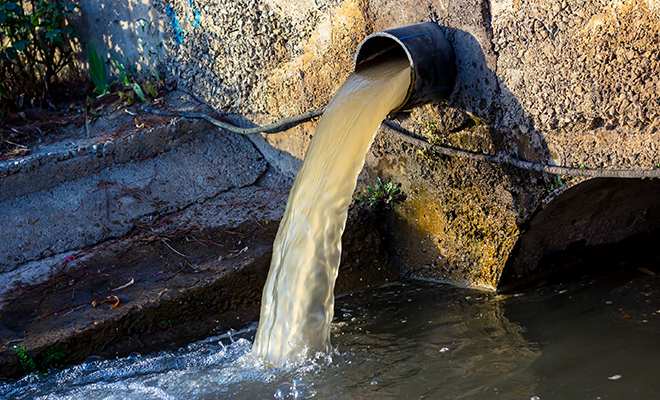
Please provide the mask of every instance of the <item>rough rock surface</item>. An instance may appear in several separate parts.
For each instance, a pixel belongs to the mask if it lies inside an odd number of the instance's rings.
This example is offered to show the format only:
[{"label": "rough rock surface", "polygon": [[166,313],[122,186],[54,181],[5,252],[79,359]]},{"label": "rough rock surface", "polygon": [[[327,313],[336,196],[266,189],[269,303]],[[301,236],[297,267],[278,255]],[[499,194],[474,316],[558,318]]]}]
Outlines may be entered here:
[{"label": "rough rock surface", "polygon": [[[6,174],[0,181],[2,196],[0,208],[0,223],[4,228],[4,239],[0,245],[0,271],[5,273],[24,263],[92,245],[114,237],[121,237],[138,226],[146,224],[161,215],[166,215],[183,210],[190,205],[213,197],[232,188],[250,186],[265,172],[267,164],[261,155],[245,137],[220,133],[206,122],[175,121],[171,124],[116,139],[107,136],[81,140],[64,146],[60,145],[23,159],[13,173],[7,167],[16,161],[2,162]],[[172,146],[170,139],[178,145]]]},{"label": "rough rock surface", "polygon": [[[634,0],[619,2],[560,1],[551,4],[540,0],[525,1],[351,0],[327,2],[266,0],[248,4],[238,1],[202,5],[182,0],[158,3],[172,7],[180,23],[187,19],[185,35],[179,43],[172,42],[168,68],[185,87],[221,111],[246,113],[253,122],[273,121],[324,105],[352,67],[352,56],[360,41],[371,32],[424,21],[435,21],[442,25],[456,52],[458,72],[455,92],[446,104],[429,105],[396,117],[404,127],[437,143],[493,154],[504,153],[529,161],[587,168],[656,167],[660,162],[658,134],[660,89],[658,85],[658,24],[660,12],[655,2]],[[392,138],[379,138],[362,177],[370,183],[381,173],[402,183],[412,200],[397,209],[401,222],[393,233],[401,238],[396,252],[411,274],[495,288],[503,268],[531,218],[567,188],[584,180],[530,173],[506,167],[484,165],[473,161],[449,160],[418,152]],[[266,148],[266,144],[301,159],[313,133],[314,124],[306,124],[290,131],[266,137],[257,145]],[[275,150],[264,155],[276,165],[280,156]],[[405,229],[411,229],[419,234],[410,239]],[[287,162],[288,168],[295,170],[295,163]],[[433,212],[421,213],[421,205]]]}]

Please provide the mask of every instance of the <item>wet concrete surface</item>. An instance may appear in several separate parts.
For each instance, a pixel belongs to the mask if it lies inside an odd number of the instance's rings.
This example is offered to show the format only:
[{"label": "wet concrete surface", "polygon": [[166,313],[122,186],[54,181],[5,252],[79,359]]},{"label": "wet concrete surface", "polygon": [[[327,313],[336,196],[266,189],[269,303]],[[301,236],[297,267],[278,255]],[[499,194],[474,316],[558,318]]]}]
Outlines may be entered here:
[{"label": "wet concrete surface", "polygon": [[216,327],[224,329],[239,327],[256,318],[263,284],[270,260],[270,250],[277,227],[277,221],[267,223],[254,220],[232,227],[228,226],[201,230],[190,227],[182,229],[148,230],[88,248],[66,257],[53,270],[48,280],[37,284],[14,287],[4,300],[0,315],[3,342],[0,346],[0,375],[13,376],[21,373],[16,352],[9,350],[12,345],[24,345],[35,356],[56,344],[66,348],[66,363],[80,362],[91,356],[105,358],[166,344],[187,338],[207,335]]},{"label": "wet concrete surface", "polygon": [[[15,377],[23,374],[14,346],[23,344],[35,358],[55,345],[66,350],[65,364],[79,363],[91,357],[104,359],[162,348],[205,337],[212,333],[238,329],[258,320],[262,288],[269,268],[272,245],[287,196],[286,188],[256,186],[238,190],[194,207],[151,226],[142,228],[123,238],[105,242],[62,257],[59,264],[53,265],[48,279],[37,284],[14,286],[5,296],[0,309],[0,376]],[[381,284],[399,278],[399,270],[388,256],[387,241],[383,239],[382,222],[370,210],[356,206],[351,209],[344,239],[344,252],[336,290],[337,294]],[[205,220],[199,216],[211,211],[220,214],[241,214],[242,222],[211,228],[201,228],[192,222]],[[264,178],[261,185],[274,183]]]}]

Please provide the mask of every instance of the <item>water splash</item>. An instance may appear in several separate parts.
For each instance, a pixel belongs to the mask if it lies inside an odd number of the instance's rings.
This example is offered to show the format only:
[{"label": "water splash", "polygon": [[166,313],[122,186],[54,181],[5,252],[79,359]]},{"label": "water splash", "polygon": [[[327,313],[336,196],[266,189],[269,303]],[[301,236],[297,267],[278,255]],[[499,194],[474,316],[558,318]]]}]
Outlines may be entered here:
[{"label": "water splash", "polygon": [[31,374],[15,382],[0,382],[0,399],[23,400],[31,399],[42,400],[143,400],[158,399],[169,400],[230,398],[235,399],[310,399],[316,395],[314,378],[332,364],[332,355],[319,354],[303,362],[280,368],[272,368],[264,365],[263,360],[253,355],[251,351],[256,324],[241,331],[208,338],[183,347],[145,356],[137,354],[112,360],[95,360],[44,375]]},{"label": "water splash", "polygon": [[[31,374],[12,384],[0,384],[0,398],[15,399],[60,399],[65,400],[124,399],[161,399],[206,398],[210,396],[218,396],[230,389],[233,384],[240,382],[266,382],[273,377],[273,371],[265,367],[262,362],[251,354],[251,341],[243,337],[233,341],[230,334],[209,338],[180,349],[148,356],[133,355],[115,360],[91,361],[45,376]],[[250,336],[250,331],[245,330],[238,335],[242,336]]]}]

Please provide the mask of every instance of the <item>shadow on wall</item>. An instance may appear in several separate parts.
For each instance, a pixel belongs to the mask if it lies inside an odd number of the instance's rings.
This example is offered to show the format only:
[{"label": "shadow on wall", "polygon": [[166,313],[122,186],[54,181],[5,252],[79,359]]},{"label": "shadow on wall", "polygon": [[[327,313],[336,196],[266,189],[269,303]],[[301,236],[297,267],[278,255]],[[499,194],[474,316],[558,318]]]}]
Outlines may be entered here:
[{"label": "shadow on wall", "polygon": [[[450,157],[420,157],[417,150],[402,145],[400,153],[405,154],[405,171],[378,171],[394,175],[392,179],[411,183],[405,189],[410,198],[400,206],[394,227],[397,246],[397,257],[407,274],[414,277],[442,280],[494,289],[519,235],[519,225],[537,209],[549,186],[558,178],[503,165]],[[437,105],[412,113],[409,122],[404,115],[403,125],[419,131],[426,113],[439,115],[445,127],[431,134],[430,140],[472,151],[496,155],[503,152],[515,158],[537,162],[552,163],[545,141],[508,88],[492,69],[480,42],[469,31],[453,28],[445,28],[446,35],[454,47],[457,59],[456,87],[446,107]],[[510,117],[504,121],[506,115],[512,115],[515,109],[515,121]]]},{"label": "shadow on wall", "polygon": [[70,21],[80,35],[82,48],[82,57],[86,57],[86,47],[92,42],[100,53],[114,56],[117,60],[130,66],[140,65],[141,70],[160,60],[149,60],[151,54],[157,51],[159,46],[163,46],[167,23],[166,16],[155,8],[149,0],[106,1],[98,0],[79,0],[81,10],[79,17]]},{"label": "shadow on wall", "polygon": [[[520,234],[514,246],[501,255],[502,284],[509,285],[521,278],[533,279],[565,267],[564,259],[603,245],[616,243],[637,234],[650,232],[660,227],[660,183],[656,180],[628,179],[577,179],[567,184],[562,177],[516,169],[505,165],[502,169],[507,181],[506,185],[513,198],[513,206],[518,216]],[[494,128],[489,131],[495,153],[505,152],[517,159],[556,165],[542,133],[535,129],[533,118],[525,112],[513,93],[488,66],[480,44],[470,33],[457,29],[447,29],[447,34],[456,49],[458,69],[457,88],[449,105],[473,112]],[[479,99],[477,91],[486,90]]]},{"label": "shadow on wall", "polygon": [[454,28],[445,28],[446,34],[453,46],[457,57],[457,64],[458,72],[455,91],[448,105],[463,109],[484,121],[502,136],[498,141],[494,136],[494,142],[500,142],[500,147],[495,150],[509,152],[513,157],[529,161],[547,163],[553,165],[554,161],[546,143],[543,134],[535,129],[533,118],[524,111],[522,106],[513,93],[499,77],[497,73],[490,68],[489,64],[493,65],[494,61],[489,62],[481,44],[470,32]]}]

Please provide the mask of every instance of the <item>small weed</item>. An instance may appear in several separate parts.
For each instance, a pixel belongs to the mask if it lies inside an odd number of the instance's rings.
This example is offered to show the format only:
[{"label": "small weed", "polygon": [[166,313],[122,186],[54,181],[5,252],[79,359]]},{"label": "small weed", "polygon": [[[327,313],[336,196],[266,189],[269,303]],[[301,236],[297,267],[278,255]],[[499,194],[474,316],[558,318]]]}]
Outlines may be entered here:
[{"label": "small weed", "polygon": [[429,160],[430,158],[430,152],[427,148],[423,148],[423,149],[418,150],[417,155],[419,156],[420,160]]},{"label": "small weed", "polygon": [[424,135],[431,144],[439,145],[443,142],[442,138],[444,134],[438,127],[437,121],[433,120],[428,120],[425,124],[423,129]]},{"label": "small weed", "polygon": [[142,102],[146,102],[146,98],[143,91],[140,86],[140,85],[134,82],[132,84],[132,88],[136,95],[140,98]]},{"label": "small weed", "polygon": [[[94,99],[88,96],[87,99],[87,105],[88,105],[87,109],[89,114],[91,118],[90,117],[91,122],[96,121],[100,116],[100,114],[97,109],[94,108]],[[74,259],[70,260],[67,256],[67,261],[71,261]]]},{"label": "small weed", "polygon": [[150,81],[146,81],[145,84],[144,84],[147,90],[152,97],[155,98],[157,97],[157,89]]},{"label": "small weed", "polygon": [[[111,57],[113,63],[119,72],[119,82],[124,84],[124,90],[118,92],[122,103],[125,105],[132,105],[135,101],[136,96],[143,102],[148,101],[140,84],[136,80],[133,73],[114,57]],[[154,99],[157,95],[157,89],[148,79],[144,84],[148,94],[151,94]],[[129,69],[135,70],[135,68],[133,67]]]},{"label": "small weed", "polygon": [[425,130],[427,135],[431,136],[436,134],[437,132],[437,124],[435,121],[431,120],[430,120],[426,122]]},{"label": "small weed", "polygon": [[147,82],[153,81],[159,84],[162,80],[157,68],[161,61],[161,52],[163,47],[163,43],[157,40],[158,32],[153,21],[148,21],[144,18],[136,19],[136,24],[140,26],[141,34],[139,38],[139,49],[141,56],[141,60],[146,66],[148,71],[145,75],[148,80]]},{"label": "small weed", "polygon": [[118,91],[119,99],[120,97],[120,102],[116,104],[115,103],[115,107],[120,108],[122,104],[126,106],[130,106],[130,105],[134,104],[134,97],[132,93],[130,92]]},{"label": "small weed", "polygon": [[18,352],[19,361],[23,369],[26,374],[34,373],[45,374],[52,368],[61,369],[62,365],[58,362],[65,357],[65,351],[57,345],[52,346],[44,353],[42,353],[35,358],[31,354],[24,345],[19,345],[17,346],[13,346],[9,349]]},{"label": "small weed", "polygon": [[[436,152],[429,148],[425,148],[417,150],[417,160],[421,162],[422,161],[431,163],[432,162],[438,162],[446,159],[447,156]],[[437,144],[438,141],[432,141]]]},{"label": "small weed", "polygon": [[171,328],[172,328],[172,324],[171,320],[161,320],[160,323],[161,327],[166,328],[164,329]]},{"label": "small weed", "polygon": [[390,205],[405,199],[405,195],[403,195],[400,189],[401,184],[396,185],[391,182],[384,183],[379,176],[377,179],[377,184],[372,187],[371,186],[367,186],[368,193],[358,198],[361,200],[367,200],[370,206],[382,206],[389,207]]},{"label": "small weed", "polygon": [[31,354],[24,345],[20,345],[16,346],[12,346],[10,350],[18,352],[19,361],[24,371],[28,374],[37,371],[37,365],[33,358]]},{"label": "small weed", "polygon": [[46,371],[51,368],[55,368],[60,369],[62,366],[58,361],[65,357],[65,353],[63,349],[56,345],[49,347],[46,353],[42,358],[41,363],[42,370]]},{"label": "small weed", "polygon": [[87,48],[87,53],[89,65],[89,74],[93,82],[96,87],[94,91],[101,96],[105,95],[110,89],[108,82],[108,75],[106,62],[102,54],[99,55],[96,50],[94,43],[91,43]]},{"label": "small weed", "polygon": [[111,55],[111,59],[114,65],[117,69],[119,73],[119,80],[123,82],[125,86],[130,86],[131,82],[132,84],[132,79],[130,78],[128,73],[125,67],[118,59]]},{"label": "small weed", "polygon": [[[135,103],[138,99],[143,102],[148,102],[147,96],[157,98],[159,89],[164,84],[158,69],[162,47],[162,43],[157,42],[157,33],[154,22],[139,18],[136,23],[141,33],[139,37],[138,50],[140,54],[140,60],[144,65],[134,64],[124,53],[120,51],[120,57],[126,61],[122,63],[117,57],[110,55],[109,58],[119,75],[115,82],[108,84],[106,63],[103,56],[98,54],[93,43],[88,46],[87,50],[90,68],[89,74],[96,88],[94,92],[102,96],[112,91],[116,93],[110,88],[114,87],[119,98],[114,107],[129,106]],[[118,91],[117,85],[122,86]]]},{"label": "small weed", "polygon": [[[565,181],[562,181],[561,177],[558,177],[557,180],[557,184],[556,188],[558,188],[564,185]],[[548,191],[548,193],[551,193],[555,188],[555,184],[553,183],[551,183],[550,188]]]}]

